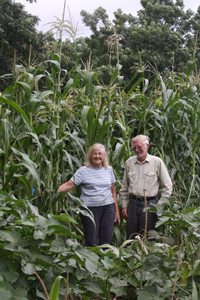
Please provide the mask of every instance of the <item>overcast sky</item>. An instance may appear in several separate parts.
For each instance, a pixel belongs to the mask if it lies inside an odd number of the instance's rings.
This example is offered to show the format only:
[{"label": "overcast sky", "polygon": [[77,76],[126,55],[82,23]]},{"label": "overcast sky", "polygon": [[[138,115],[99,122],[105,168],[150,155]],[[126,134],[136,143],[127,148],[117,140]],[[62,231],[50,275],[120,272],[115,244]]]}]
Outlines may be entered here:
[{"label": "overcast sky", "polygon": [[[66,6],[65,19],[69,19],[69,15],[67,7],[69,8],[72,17],[75,25],[78,23],[78,27],[82,29],[81,34],[83,36],[89,36],[90,34],[89,29],[84,26],[81,21],[80,11],[84,10],[92,14],[100,5],[104,8],[109,16],[110,20],[114,19],[113,18],[113,13],[120,7],[124,13],[130,13],[135,16],[137,16],[137,11],[141,9],[140,0],[66,0]],[[51,28],[50,25],[44,25],[48,23],[56,21],[55,16],[62,20],[63,7],[64,5],[64,0],[37,0],[37,3],[30,4],[25,0],[15,0],[15,2],[20,2],[25,6],[25,10],[30,14],[38,16],[41,20],[37,29],[45,32]],[[184,0],[185,9],[190,9],[195,12],[200,4],[200,0]]]}]

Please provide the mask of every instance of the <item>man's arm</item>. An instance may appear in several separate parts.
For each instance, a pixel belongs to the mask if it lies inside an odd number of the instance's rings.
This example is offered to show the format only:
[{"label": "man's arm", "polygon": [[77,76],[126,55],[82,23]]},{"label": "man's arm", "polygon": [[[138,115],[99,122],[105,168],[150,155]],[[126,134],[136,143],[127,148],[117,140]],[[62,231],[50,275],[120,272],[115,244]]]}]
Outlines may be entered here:
[{"label": "man's arm", "polygon": [[172,182],[170,176],[166,167],[163,161],[161,161],[160,168],[160,173],[159,177],[162,190],[161,195],[162,198],[169,198],[171,196],[172,192]]}]

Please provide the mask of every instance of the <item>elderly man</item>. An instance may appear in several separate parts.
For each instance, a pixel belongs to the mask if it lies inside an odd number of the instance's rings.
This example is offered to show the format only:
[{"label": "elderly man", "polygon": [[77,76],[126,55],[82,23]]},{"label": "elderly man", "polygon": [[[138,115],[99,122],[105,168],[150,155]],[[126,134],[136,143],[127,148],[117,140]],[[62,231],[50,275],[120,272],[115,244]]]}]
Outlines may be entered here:
[{"label": "elderly man", "polygon": [[126,229],[127,239],[132,239],[139,233],[144,234],[145,230],[155,230],[155,226],[157,219],[157,215],[152,212],[145,213],[145,200],[148,208],[153,204],[157,204],[158,200],[158,194],[159,186],[161,186],[161,197],[165,198],[169,198],[172,192],[172,183],[166,167],[163,161],[159,158],[148,154],[149,142],[149,137],[142,135],[138,135],[132,139],[133,149],[136,155],[128,159],[125,164],[125,169],[124,176],[120,193],[122,204],[122,216],[127,219]]}]

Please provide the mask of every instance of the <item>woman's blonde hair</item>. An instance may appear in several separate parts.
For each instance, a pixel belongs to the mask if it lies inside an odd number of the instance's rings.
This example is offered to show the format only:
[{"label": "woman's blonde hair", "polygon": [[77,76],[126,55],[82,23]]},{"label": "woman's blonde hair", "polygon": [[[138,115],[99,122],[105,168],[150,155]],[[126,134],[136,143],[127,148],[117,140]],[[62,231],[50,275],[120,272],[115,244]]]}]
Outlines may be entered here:
[{"label": "woman's blonde hair", "polygon": [[86,167],[90,167],[91,165],[91,158],[92,154],[95,150],[100,148],[101,149],[104,156],[103,161],[103,166],[106,170],[108,166],[108,159],[107,155],[106,150],[103,144],[97,143],[96,143],[92,145],[89,150],[86,156],[86,158],[84,164]]}]

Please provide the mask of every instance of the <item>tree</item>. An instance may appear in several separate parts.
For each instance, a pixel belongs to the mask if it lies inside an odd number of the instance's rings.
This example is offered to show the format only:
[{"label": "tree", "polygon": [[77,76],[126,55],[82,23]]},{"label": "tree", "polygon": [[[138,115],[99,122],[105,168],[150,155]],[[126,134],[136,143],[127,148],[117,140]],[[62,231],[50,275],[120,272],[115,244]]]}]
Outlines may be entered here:
[{"label": "tree", "polygon": [[23,5],[19,3],[15,3],[10,0],[2,0],[0,3],[1,18],[0,21],[0,59],[1,63],[0,68],[0,76],[8,73],[12,73],[13,62],[20,64],[21,63],[30,63],[30,57],[29,56],[31,47],[32,58],[33,56],[36,64],[43,59],[39,56],[43,56],[44,52],[42,48],[47,41],[52,39],[52,35],[43,34],[42,31],[38,33],[35,27],[39,21],[38,17],[27,13],[24,9]]},{"label": "tree", "polygon": [[[94,68],[97,69],[103,65],[108,65],[109,63],[109,59],[107,39],[112,33],[112,29],[110,28],[110,24],[108,19],[108,15],[106,14],[106,10],[101,7],[100,7],[95,10],[93,14],[90,14],[83,10],[80,13],[83,18],[83,23],[91,29],[92,33],[92,34],[89,38],[85,38],[86,43],[88,46],[88,50],[85,54],[89,57],[89,54],[91,50],[92,63]],[[83,60],[87,60],[87,57],[83,57]]]},{"label": "tree", "polygon": [[91,51],[91,55],[92,65],[101,81],[106,84],[110,81],[110,77],[114,69],[119,62],[119,55],[118,55],[121,50],[121,46],[120,41],[123,38],[122,35],[118,35],[113,26],[112,22],[108,19],[108,15],[106,14],[106,10],[100,7],[95,10],[93,14],[90,14],[83,10],[81,12],[81,16],[83,17],[83,21],[91,30],[93,32],[91,36],[84,39],[87,45],[87,51],[84,51],[83,60],[86,61]]},{"label": "tree", "polygon": [[[172,1],[174,0],[141,0],[142,9],[138,13],[138,17],[123,13],[119,8],[114,14],[113,24],[117,35],[123,37],[118,39],[120,54],[119,62],[122,66],[121,73],[125,78],[130,79],[133,73],[133,69],[137,68],[141,69],[144,65],[149,64],[160,73],[165,73],[171,70],[176,71],[184,71],[188,61],[192,59],[194,53],[196,33],[200,28],[200,14],[198,11],[195,15],[191,10],[184,11],[184,5],[182,0]],[[106,11],[102,8],[98,8],[92,15],[84,11],[81,12],[85,25],[89,27],[93,33],[90,37],[85,39],[92,52],[92,62],[94,66],[107,65],[110,60],[112,66],[116,65],[116,57],[112,52],[112,59],[109,60],[108,45],[106,41],[113,32],[112,27],[107,19]],[[195,59],[199,59],[197,55]]]},{"label": "tree", "polygon": [[[148,61],[161,72],[174,69],[176,71],[181,70],[190,58],[193,50],[186,47],[187,39],[193,32],[191,19],[194,13],[190,10],[184,11],[183,1],[179,0],[175,3],[171,0],[164,0],[160,1],[156,0],[141,0],[141,2],[143,9],[138,12],[139,22],[142,26],[138,29],[138,33],[140,36],[140,44],[137,44],[137,38],[136,40],[136,44],[140,51],[144,50],[141,57],[146,61]],[[141,44],[145,45],[142,50]],[[134,40],[134,34],[131,39]]]}]

